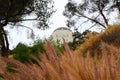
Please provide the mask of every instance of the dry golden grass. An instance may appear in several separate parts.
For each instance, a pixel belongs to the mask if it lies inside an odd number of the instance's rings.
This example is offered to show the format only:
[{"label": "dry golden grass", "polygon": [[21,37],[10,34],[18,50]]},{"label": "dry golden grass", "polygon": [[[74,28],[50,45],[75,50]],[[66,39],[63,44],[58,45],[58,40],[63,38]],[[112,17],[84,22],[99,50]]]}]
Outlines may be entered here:
[{"label": "dry golden grass", "polygon": [[[103,54],[101,59],[97,59],[97,57],[91,57],[88,51],[87,57],[85,58],[77,51],[71,51],[66,43],[64,43],[65,50],[64,54],[58,57],[56,54],[58,54],[49,42],[46,42],[46,54],[44,54],[40,55],[41,59],[41,61],[40,61],[35,58],[34,59],[39,63],[37,64],[32,63],[26,64],[24,64],[20,62],[13,59],[3,58],[0,59],[4,64],[5,65],[5,63],[11,65],[13,65],[15,68],[16,72],[12,73],[10,73],[6,70],[5,66],[0,66],[3,77],[3,80],[120,80],[120,49],[115,47],[111,45],[105,44],[107,43],[102,43],[101,47],[102,51],[101,50],[102,54]],[[1,62],[0,64],[2,64]]]},{"label": "dry golden grass", "polygon": [[120,47],[120,25],[113,25],[115,26],[110,26],[103,32],[99,34],[93,36],[89,36],[91,37],[86,41],[84,42],[86,43],[81,44],[79,48],[78,46],[78,50],[83,54],[86,55],[87,51],[88,52],[93,56],[96,54],[100,54],[101,56],[102,51],[101,53],[101,48],[102,42],[104,42],[110,45],[113,45],[117,47]]},{"label": "dry golden grass", "polygon": [[100,35],[94,35],[96,36],[91,36],[89,40],[88,38],[87,42],[86,40],[85,43],[81,44],[79,48],[78,46],[78,50],[83,54],[86,55],[87,52],[90,51],[88,52],[93,54],[96,53],[96,54],[100,52],[99,50],[100,48],[99,49],[101,42],[101,40]]},{"label": "dry golden grass", "polygon": [[119,38],[120,34],[120,25],[116,25],[108,27],[108,29],[106,29],[106,30],[102,35],[101,33],[101,37],[102,41],[107,42],[105,43],[111,44],[115,46],[120,47],[120,36]]}]

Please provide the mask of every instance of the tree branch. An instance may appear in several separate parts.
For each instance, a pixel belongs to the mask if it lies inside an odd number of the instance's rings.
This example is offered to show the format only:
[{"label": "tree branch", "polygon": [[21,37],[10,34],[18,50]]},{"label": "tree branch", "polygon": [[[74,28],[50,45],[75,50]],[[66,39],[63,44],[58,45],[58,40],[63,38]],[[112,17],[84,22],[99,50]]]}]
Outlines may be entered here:
[{"label": "tree branch", "polygon": [[95,23],[89,28],[88,29],[88,30],[92,28],[97,24]]},{"label": "tree branch", "polygon": [[28,19],[16,20],[9,20],[9,22],[14,22],[25,21],[33,21],[38,19],[36,18],[32,19]]},{"label": "tree branch", "polygon": [[[16,26],[24,27],[25,28],[30,29],[32,33],[34,32],[33,29],[27,26],[20,24],[16,24]],[[11,23],[10,25],[12,25]]]},{"label": "tree branch", "polygon": [[85,23],[89,21],[90,20],[85,20],[87,21],[82,22],[78,27],[77,29]]},{"label": "tree branch", "polygon": [[104,28],[106,28],[106,26],[94,19],[88,17],[84,15],[79,12],[78,11],[78,16],[76,13],[75,15],[79,17],[83,17],[96,23],[100,25]]},{"label": "tree branch", "polygon": [[17,26],[26,28],[30,30],[31,30],[30,38],[34,39],[34,33],[33,29],[27,26],[21,24],[17,24],[19,25],[15,25]]},{"label": "tree branch", "polygon": [[98,9],[100,14],[103,18],[104,22],[105,22],[106,26],[108,26],[108,22],[103,12],[104,7],[102,10],[101,5],[102,7],[100,0],[99,0]]},{"label": "tree branch", "polygon": [[89,21],[90,20],[87,20],[83,22],[80,24],[80,26],[85,23]]}]

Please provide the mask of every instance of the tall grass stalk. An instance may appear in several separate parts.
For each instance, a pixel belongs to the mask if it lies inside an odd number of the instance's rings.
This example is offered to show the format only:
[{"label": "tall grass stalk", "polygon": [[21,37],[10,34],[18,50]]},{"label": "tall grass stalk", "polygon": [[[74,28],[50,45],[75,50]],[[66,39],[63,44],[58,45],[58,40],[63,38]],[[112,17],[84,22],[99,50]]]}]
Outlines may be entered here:
[{"label": "tall grass stalk", "polygon": [[[13,59],[3,58],[1,56],[0,61],[1,59],[0,65],[3,65],[1,66],[0,67],[0,72],[2,76],[1,79],[6,80],[120,80],[120,49],[115,47],[111,45],[105,44],[107,43],[102,43],[101,49],[102,55],[101,59],[97,59],[97,57],[92,58],[89,53],[88,51],[86,58],[82,56],[80,52],[78,51],[71,51],[66,43],[64,43],[65,51],[61,56],[57,56],[57,53],[50,43],[51,42],[46,42],[46,54],[44,54],[40,55],[41,59],[40,61],[34,58],[37,62],[38,64],[31,63],[25,64]],[[9,72],[5,69],[8,64],[14,66],[15,72]]]}]

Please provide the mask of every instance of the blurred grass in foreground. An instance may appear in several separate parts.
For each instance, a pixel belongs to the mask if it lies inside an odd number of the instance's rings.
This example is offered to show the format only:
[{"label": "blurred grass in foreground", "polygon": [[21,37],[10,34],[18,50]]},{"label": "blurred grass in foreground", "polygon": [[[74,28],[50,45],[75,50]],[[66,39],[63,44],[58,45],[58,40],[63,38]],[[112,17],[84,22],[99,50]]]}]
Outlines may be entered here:
[{"label": "blurred grass in foreground", "polygon": [[[46,42],[46,54],[42,54],[40,55],[41,59],[41,61],[33,57],[37,62],[38,64],[31,63],[25,64],[22,63],[16,60],[12,59],[5,58],[1,57],[0,60],[0,80],[120,80],[120,50],[119,48],[109,44],[102,42],[101,45],[101,51],[102,55],[101,59],[96,58],[97,54],[93,57],[90,56],[89,52],[87,52],[87,54],[86,58],[83,57],[79,51],[71,51],[66,43],[64,43],[65,52],[61,56],[57,56],[57,53],[50,43],[51,42]],[[9,65],[13,66],[13,71],[11,72],[6,69],[6,66]]]}]

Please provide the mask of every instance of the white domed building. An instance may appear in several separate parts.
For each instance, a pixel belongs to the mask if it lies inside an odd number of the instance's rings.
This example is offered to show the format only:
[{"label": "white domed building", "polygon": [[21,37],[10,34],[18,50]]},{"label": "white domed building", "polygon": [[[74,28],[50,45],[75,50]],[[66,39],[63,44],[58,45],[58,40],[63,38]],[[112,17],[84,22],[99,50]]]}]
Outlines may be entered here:
[{"label": "white domed building", "polygon": [[63,37],[65,41],[68,42],[72,42],[73,40],[72,34],[73,34],[71,30],[65,27],[59,27],[61,28],[57,28],[56,31],[55,29],[51,36],[52,41],[63,43]]}]

